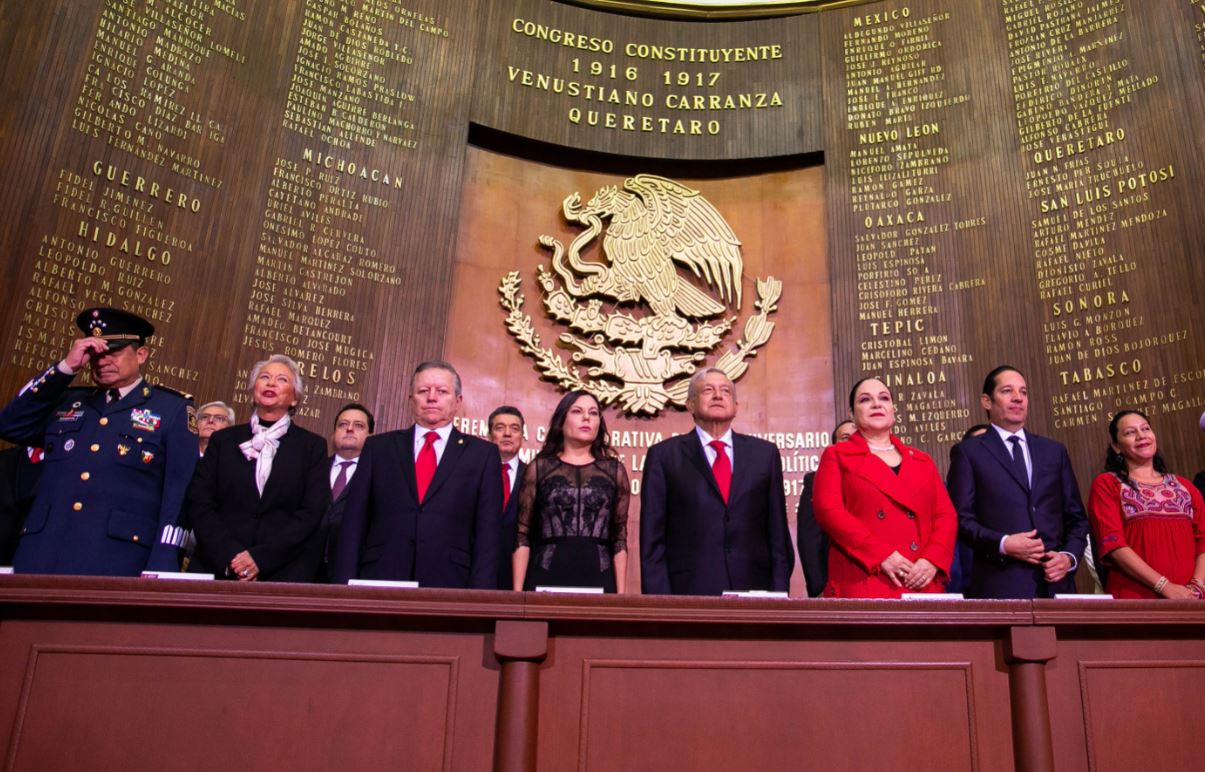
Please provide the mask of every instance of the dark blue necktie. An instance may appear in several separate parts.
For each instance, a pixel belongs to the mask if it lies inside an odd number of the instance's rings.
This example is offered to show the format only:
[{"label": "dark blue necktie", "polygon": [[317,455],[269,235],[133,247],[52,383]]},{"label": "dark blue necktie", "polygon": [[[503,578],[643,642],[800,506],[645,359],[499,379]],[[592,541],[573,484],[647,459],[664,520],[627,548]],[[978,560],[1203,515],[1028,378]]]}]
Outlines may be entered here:
[{"label": "dark blue necktie", "polygon": [[1014,435],[1007,438],[1011,446],[1012,465],[1021,479],[1029,486],[1029,479],[1020,437]]}]

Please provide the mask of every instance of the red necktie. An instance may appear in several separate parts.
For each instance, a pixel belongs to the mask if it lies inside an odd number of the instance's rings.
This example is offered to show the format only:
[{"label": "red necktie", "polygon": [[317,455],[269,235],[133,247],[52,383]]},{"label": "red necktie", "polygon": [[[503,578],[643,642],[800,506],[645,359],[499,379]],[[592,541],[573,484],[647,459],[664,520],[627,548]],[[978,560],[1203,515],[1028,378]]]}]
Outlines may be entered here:
[{"label": "red necktie", "polygon": [[438,433],[431,431],[424,436],[424,445],[420,451],[416,460],[415,469],[418,497],[420,503],[424,498],[436,470],[437,462],[434,444],[439,437]]},{"label": "red necktie", "polygon": [[505,509],[507,505],[511,491],[510,472],[510,467],[509,463],[504,463],[502,467],[502,485],[503,509]]},{"label": "red necktie", "polygon": [[719,440],[713,440],[709,444],[716,452],[716,458],[712,465],[712,470],[722,497],[726,504],[728,503],[731,481],[731,464],[725,450],[725,443]]}]

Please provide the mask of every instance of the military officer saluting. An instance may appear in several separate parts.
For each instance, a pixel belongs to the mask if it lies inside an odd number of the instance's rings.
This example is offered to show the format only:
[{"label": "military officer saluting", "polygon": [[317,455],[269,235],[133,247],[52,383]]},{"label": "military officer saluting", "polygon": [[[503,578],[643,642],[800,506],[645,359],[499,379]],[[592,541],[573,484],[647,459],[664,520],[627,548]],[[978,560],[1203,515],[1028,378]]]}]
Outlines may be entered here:
[{"label": "military officer saluting", "polygon": [[[41,479],[13,561],[16,573],[40,573],[135,576],[144,570],[178,570],[178,548],[170,542],[197,456],[194,418],[190,396],[144,382],[139,371],[149,354],[145,341],[155,332],[151,323],[131,313],[113,308],[84,310],[75,321],[85,336],[75,341],[64,359],[34,378],[0,413],[0,437],[13,443],[44,447]],[[75,373],[89,366],[95,388],[70,388]]]}]

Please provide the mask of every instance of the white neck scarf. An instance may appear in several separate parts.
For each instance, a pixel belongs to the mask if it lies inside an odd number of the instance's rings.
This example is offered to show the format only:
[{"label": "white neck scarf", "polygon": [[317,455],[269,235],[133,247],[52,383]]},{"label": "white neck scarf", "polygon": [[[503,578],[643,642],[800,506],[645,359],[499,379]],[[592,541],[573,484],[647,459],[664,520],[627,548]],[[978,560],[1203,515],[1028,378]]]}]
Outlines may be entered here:
[{"label": "white neck scarf", "polygon": [[250,423],[252,434],[251,439],[240,444],[240,449],[248,460],[256,460],[256,485],[261,496],[271,471],[273,460],[281,439],[292,423],[287,413],[269,427],[261,427],[258,414],[253,412]]}]

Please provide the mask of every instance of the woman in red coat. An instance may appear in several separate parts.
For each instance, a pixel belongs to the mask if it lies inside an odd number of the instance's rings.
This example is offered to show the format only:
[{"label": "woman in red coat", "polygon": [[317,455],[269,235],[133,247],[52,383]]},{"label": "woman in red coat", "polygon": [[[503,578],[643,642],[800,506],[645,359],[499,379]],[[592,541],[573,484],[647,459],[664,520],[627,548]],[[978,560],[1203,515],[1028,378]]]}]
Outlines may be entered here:
[{"label": "woman in red coat", "polygon": [[1107,451],[1106,472],[1094,479],[1088,505],[1089,518],[1098,543],[1100,559],[1118,570],[1109,571],[1105,590],[1118,599],[1198,599],[1205,595],[1205,522],[1201,495],[1189,481],[1169,472],[1158,450],[1156,437],[1145,414],[1136,410],[1123,410],[1115,414],[1109,426],[1111,442]]},{"label": "woman in red coat", "polygon": [[816,518],[834,545],[829,554],[829,581],[823,595],[827,597],[898,598],[905,592],[943,592],[954,550],[957,526],[956,513],[933,460],[925,452],[904,445],[891,431],[896,419],[890,389],[879,379],[870,378],[857,382],[850,395],[851,416],[858,430],[848,441],[828,447],[823,454],[816,474],[813,500]]}]

